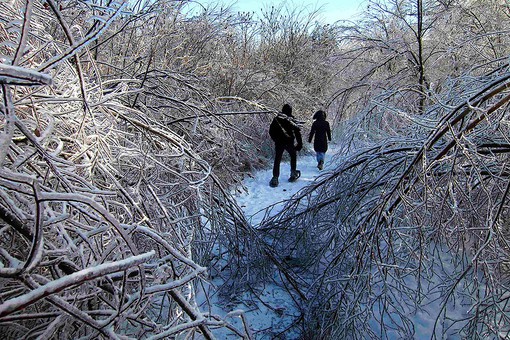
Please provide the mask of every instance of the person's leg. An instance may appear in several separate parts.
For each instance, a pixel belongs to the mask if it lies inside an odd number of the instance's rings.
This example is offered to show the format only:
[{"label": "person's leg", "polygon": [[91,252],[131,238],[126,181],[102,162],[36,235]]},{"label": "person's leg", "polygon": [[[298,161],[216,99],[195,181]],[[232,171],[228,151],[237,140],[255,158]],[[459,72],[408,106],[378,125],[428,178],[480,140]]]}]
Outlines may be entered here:
[{"label": "person's leg", "polygon": [[317,161],[320,162],[324,162],[325,157],[325,153],[323,152],[317,152]]},{"label": "person's leg", "polygon": [[289,153],[290,157],[291,173],[296,170],[297,166],[297,153],[293,145],[289,145],[291,146],[286,147],[287,152]]},{"label": "person's leg", "polygon": [[321,171],[323,168],[325,156],[325,153],[323,152],[317,152],[317,156],[318,164],[317,166]]},{"label": "person's leg", "polygon": [[273,177],[274,177],[278,178],[280,173],[280,164],[282,159],[283,153],[285,148],[283,146],[276,144],[275,145],[275,155],[273,169]]},{"label": "person's leg", "polygon": [[291,159],[291,168],[289,180],[290,182],[294,182],[296,180],[300,177],[300,172],[297,168],[297,152],[293,146],[292,145],[285,149],[288,151]]}]

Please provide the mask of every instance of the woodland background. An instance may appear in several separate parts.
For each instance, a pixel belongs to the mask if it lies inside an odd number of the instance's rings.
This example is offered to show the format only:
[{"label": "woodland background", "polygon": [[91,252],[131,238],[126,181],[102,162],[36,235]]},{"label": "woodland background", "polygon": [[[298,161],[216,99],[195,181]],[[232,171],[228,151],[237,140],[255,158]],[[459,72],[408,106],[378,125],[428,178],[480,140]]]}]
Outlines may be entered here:
[{"label": "woodland background", "polygon": [[[440,306],[430,318],[436,320],[429,336],[480,339],[510,336],[510,249],[509,198],[510,4],[505,0],[370,0],[360,20],[327,25],[317,21],[319,13],[287,5],[268,7],[260,13],[237,13],[217,5],[192,13],[188,1],[44,0],[8,0],[0,2],[0,186],[0,332],[3,339],[212,337],[214,328],[227,328],[239,337],[254,338],[248,324],[241,328],[196,306],[196,290],[211,275],[223,275],[225,284],[217,290],[226,298],[280,277],[302,312],[294,324],[304,339],[412,338],[418,332],[410,317],[433,302]],[[257,228],[251,227],[233,197],[243,177],[271,163],[272,146],[266,133],[273,115],[288,101],[300,120],[308,120],[319,107],[326,110],[341,149],[339,166],[293,197],[281,213],[263,221]],[[300,266],[289,266],[285,261],[289,248]],[[453,311],[463,309],[460,319]]]}]

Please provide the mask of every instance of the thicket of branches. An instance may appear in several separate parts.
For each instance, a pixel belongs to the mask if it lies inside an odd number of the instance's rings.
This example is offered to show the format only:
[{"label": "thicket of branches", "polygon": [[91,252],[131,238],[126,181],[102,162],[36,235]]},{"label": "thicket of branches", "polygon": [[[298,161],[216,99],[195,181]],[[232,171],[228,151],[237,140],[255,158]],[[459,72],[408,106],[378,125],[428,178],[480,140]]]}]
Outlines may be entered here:
[{"label": "thicket of branches", "polygon": [[[300,266],[284,268],[288,275],[300,285],[296,296],[302,298],[308,320],[303,330],[311,335],[320,329],[319,338],[359,338],[416,337],[421,326],[413,323],[417,314],[423,313],[434,322],[434,333],[428,335],[440,338],[449,334],[469,338],[508,337],[510,318],[509,289],[510,275],[509,264],[508,197],[510,181],[508,177],[508,135],[509,69],[505,68],[491,79],[485,79],[467,101],[451,107],[438,107],[425,118],[392,114],[391,120],[404,126],[396,131],[400,134],[384,142],[366,146],[342,160],[341,165],[293,198],[281,214],[265,223],[275,253],[298,258]],[[468,88],[451,89],[471,92],[473,88],[471,83]]]},{"label": "thicket of branches", "polygon": [[[197,306],[196,293],[209,271],[224,277],[226,297],[274,277],[282,278],[303,314],[296,322],[305,338],[358,338],[413,337],[419,331],[411,316],[428,312],[435,321],[433,338],[449,334],[471,338],[509,336],[508,254],[509,126],[508,5],[500,0],[482,1],[371,1],[363,22],[326,26],[316,25],[317,13],[282,7],[267,8],[259,17],[214,6],[192,14],[186,1],[136,1],[98,1],[13,0],[0,3],[0,82],[2,96],[0,126],[0,333],[5,338],[98,338],[200,336],[211,338],[214,328],[225,327],[238,336],[251,337],[249,329],[236,329],[227,322],[235,313],[223,320]],[[266,130],[273,115],[285,101],[292,103],[298,118],[309,118],[314,111],[325,106],[333,121],[342,150],[337,168],[294,197],[280,214],[264,221],[259,231],[249,227],[230,193],[244,175],[265,164],[271,149]],[[352,119],[341,128],[341,119]]]},{"label": "thicket of branches", "polygon": [[[144,97],[153,75],[165,70],[150,69],[151,58],[142,55],[144,73],[131,73],[124,63],[136,63],[132,56],[115,59],[118,49],[107,50],[108,59],[100,57],[108,44],[130,24],[136,30],[143,26],[144,16],[153,12],[129,13],[126,3],[60,2],[14,1],[1,3],[2,62],[0,69],[2,88],[2,129],[0,151],[1,283],[0,317],[2,338],[79,338],[166,337],[199,331],[207,338],[212,338],[210,327],[227,327],[223,321],[201,312],[195,304],[195,286],[208,272],[199,262],[205,262],[216,238],[222,235],[225,243],[247,224],[220,180],[212,172],[213,166],[199,153],[213,150],[210,143],[202,148],[188,141],[182,130],[172,128],[161,107],[154,109]],[[167,74],[167,84],[155,84],[159,88],[174,88],[166,100],[169,110],[187,108],[186,117],[170,117],[190,125],[207,99],[195,102],[188,98],[206,96],[189,81],[186,75]],[[214,118],[226,126],[225,131],[236,131],[218,118]],[[133,50],[143,53],[144,49],[131,46]],[[156,98],[161,94],[152,89]],[[186,134],[194,134],[190,127]]]},{"label": "thicket of branches", "polygon": [[[346,28],[351,33],[344,40],[342,75],[347,79],[332,100],[346,114],[351,107],[361,111],[343,129],[336,169],[324,174],[319,181],[295,195],[280,214],[261,223],[271,247],[285,265],[281,268],[289,288],[303,308],[304,320],[301,331],[309,338],[412,338],[425,335],[432,338],[459,337],[472,339],[507,338],[510,334],[510,289],[508,212],[509,206],[509,131],[510,77],[508,41],[506,26],[509,20],[509,7],[504,1],[417,1],[369,2],[375,9],[369,23]],[[415,321],[429,322],[430,328]]]},{"label": "thicket of branches", "polygon": [[235,14],[220,8],[208,8],[192,16],[186,1],[95,1],[15,0],[0,3],[0,83],[2,87],[0,151],[0,335],[4,338],[133,338],[190,336],[198,332],[210,339],[214,328],[223,327],[240,336],[250,337],[249,329],[236,329],[216,315],[209,315],[206,307],[197,308],[196,291],[219,258],[212,258],[219,246],[230,276],[230,290],[245,285],[249,263],[244,255],[264,252],[229,192],[244,175],[264,164],[270,149],[266,134],[272,115],[285,102],[291,102],[298,114],[321,102],[328,66],[324,61],[330,50],[325,45],[320,55],[315,53],[326,40],[309,34],[315,14],[274,8],[257,21],[249,14]]}]

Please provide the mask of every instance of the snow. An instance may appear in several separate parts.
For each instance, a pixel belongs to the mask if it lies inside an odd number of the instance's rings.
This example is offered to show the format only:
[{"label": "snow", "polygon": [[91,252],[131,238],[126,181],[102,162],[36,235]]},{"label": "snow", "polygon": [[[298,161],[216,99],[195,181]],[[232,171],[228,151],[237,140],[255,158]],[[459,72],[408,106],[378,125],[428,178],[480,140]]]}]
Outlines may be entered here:
[{"label": "snow", "polygon": [[[331,165],[332,156],[336,149],[331,147],[326,156],[324,170],[320,171],[318,170],[314,152],[310,151],[304,155],[298,155],[297,169],[301,171],[301,177],[295,182],[287,182],[290,175],[290,162],[282,162],[280,169],[279,187],[271,188],[268,184],[272,177],[272,168],[259,171],[251,178],[246,179],[243,183],[246,188],[246,192],[237,197],[237,202],[245,213],[251,224],[255,226],[259,224],[267,213],[272,216],[280,211],[285,204],[286,200],[290,199],[293,195],[306,186],[314,182],[321,172],[326,172]],[[271,210],[267,211],[268,207]]]},{"label": "snow", "polygon": [[[224,301],[218,296],[213,294],[214,290],[212,286],[204,289],[211,289],[209,293],[210,305],[206,308],[204,293],[199,294],[197,301],[203,301],[199,306],[201,310],[210,308],[209,313],[218,316],[239,330],[243,330],[242,318],[245,318],[254,339],[270,339],[275,338],[300,339],[299,331],[296,327],[290,328],[301,315],[291,296],[284,289],[273,283],[267,283],[262,287],[255,287],[256,292],[246,292],[241,296],[234,296],[236,302]],[[414,310],[412,297],[403,297],[405,301],[395,304],[402,309],[392,314],[398,324],[399,313],[410,319],[413,339],[429,339],[434,336],[452,338],[461,336],[460,329],[466,324],[472,302],[461,298],[463,293],[469,296],[475,292],[467,292],[467,287],[460,287],[453,298],[445,303],[442,297],[442,286],[435,284],[445,281],[437,275],[448,276],[457,271],[452,264],[452,255],[445,248],[437,254],[436,261],[440,261],[439,269],[435,270],[428,279],[425,296],[417,310]],[[313,151],[303,152],[298,157],[298,168],[301,172],[301,177],[295,182],[291,183],[287,180],[290,173],[290,166],[288,159],[281,164],[279,186],[275,188],[268,187],[272,174],[272,168],[261,170],[243,181],[245,191],[235,197],[250,223],[256,228],[265,217],[277,214],[294,194],[316,180],[320,174],[334,168],[333,159],[338,159],[333,149],[326,154],[325,169],[319,172]],[[403,334],[390,327],[395,325],[385,316],[386,324],[391,326],[382,330],[378,321],[381,316],[385,314],[376,303],[373,307],[369,323],[372,333],[382,335],[388,339],[401,339]],[[238,335],[228,332],[227,328],[219,328],[211,331],[219,339],[238,339]],[[414,277],[409,277],[405,282],[411,290],[418,285]],[[376,296],[380,288],[392,286],[394,283],[391,279],[382,286],[374,289]],[[218,287],[223,283],[220,278],[213,278],[212,285]]]},{"label": "snow", "polygon": [[[258,291],[256,296],[249,292],[236,297],[236,301],[240,301],[236,306],[221,300],[217,295],[210,296],[210,313],[218,316],[235,326],[239,330],[243,329],[242,320],[243,314],[249,326],[254,339],[271,339],[282,333],[285,339],[298,339],[299,335],[296,329],[287,329],[300,317],[300,313],[286,290],[274,284],[267,283],[262,287],[257,287]],[[314,182],[321,173],[328,170],[335,149],[333,149],[326,154],[324,170],[318,171],[315,153],[311,150],[303,151],[298,154],[297,169],[301,171],[301,177],[295,182],[287,182],[290,175],[290,161],[285,153],[280,169],[279,187],[274,188],[268,186],[272,176],[272,168],[261,170],[244,180],[243,184],[246,190],[235,198],[254,228],[260,223],[266,214],[272,216],[280,211],[287,200],[304,187]],[[218,339],[238,339],[237,335],[227,333],[226,327],[212,331]],[[205,298],[203,293],[199,293],[197,299],[202,310],[207,309],[205,305]],[[223,282],[218,277],[212,280],[213,286],[220,286]],[[212,287],[205,287],[205,289],[212,289]]]}]

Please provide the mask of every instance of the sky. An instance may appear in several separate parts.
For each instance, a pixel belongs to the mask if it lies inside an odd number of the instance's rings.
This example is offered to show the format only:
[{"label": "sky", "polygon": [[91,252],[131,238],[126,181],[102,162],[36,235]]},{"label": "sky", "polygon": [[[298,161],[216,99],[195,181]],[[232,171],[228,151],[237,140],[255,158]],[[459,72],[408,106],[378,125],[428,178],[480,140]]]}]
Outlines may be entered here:
[{"label": "sky", "polygon": [[[310,0],[292,1],[290,0],[286,2],[292,7],[310,9],[311,12],[315,9],[320,9],[320,20],[330,24],[335,22],[338,20],[351,20],[355,18],[357,14],[361,13],[366,6],[366,0]],[[215,3],[219,2],[228,5],[232,5],[234,10],[239,11],[260,13],[261,9],[266,8],[272,5],[280,5],[285,1],[269,0],[197,0],[203,4],[210,3]]]}]

